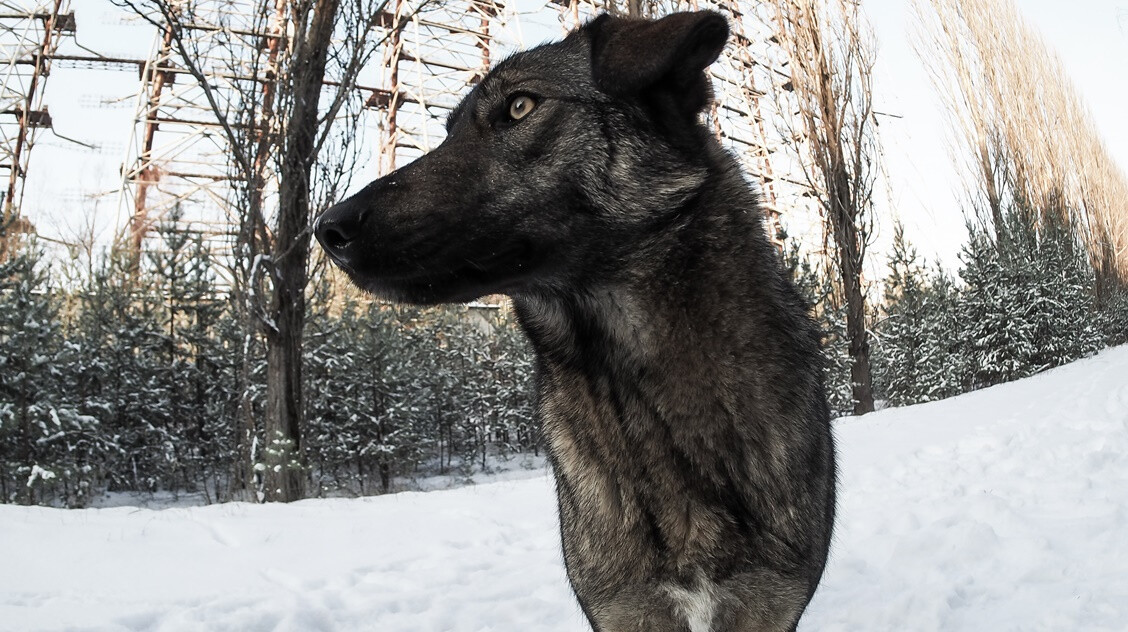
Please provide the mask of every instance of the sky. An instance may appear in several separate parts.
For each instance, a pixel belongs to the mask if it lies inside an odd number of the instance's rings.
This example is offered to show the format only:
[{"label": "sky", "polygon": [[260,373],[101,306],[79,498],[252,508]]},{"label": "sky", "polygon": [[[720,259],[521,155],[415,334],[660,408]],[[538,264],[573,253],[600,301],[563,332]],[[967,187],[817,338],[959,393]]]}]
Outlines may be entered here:
[{"label": "sky", "polygon": [[[877,110],[891,114],[880,119],[880,134],[886,157],[887,185],[879,193],[878,234],[871,265],[879,265],[890,239],[894,214],[905,224],[907,235],[926,257],[939,259],[952,269],[959,263],[955,256],[964,240],[963,195],[949,121],[909,40],[913,30],[910,5],[906,0],[867,0],[862,4],[874,28],[879,47],[875,81]],[[32,155],[23,210],[45,237],[72,240],[93,230],[98,241],[106,244],[128,216],[120,197],[120,168],[134,133],[133,118],[137,105],[138,74],[131,69],[92,71],[56,66],[48,80],[45,100],[51,112],[57,134],[42,133]],[[1111,153],[1122,167],[1128,166],[1128,117],[1124,116],[1128,93],[1128,0],[1088,0],[1069,2],[1046,0],[1018,0],[1019,9],[1060,57],[1069,76],[1084,97]],[[149,53],[154,32],[106,0],[74,0],[78,25],[77,44],[109,56],[143,58]],[[553,6],[523,28],[527,45],[558,35]],[[522,0],[515,5],[521,12],[535,12],[544,0]],[[354,188],[364,185],[365,176],[355,179]],[[68,139],[94,146],[87,148]]]}]

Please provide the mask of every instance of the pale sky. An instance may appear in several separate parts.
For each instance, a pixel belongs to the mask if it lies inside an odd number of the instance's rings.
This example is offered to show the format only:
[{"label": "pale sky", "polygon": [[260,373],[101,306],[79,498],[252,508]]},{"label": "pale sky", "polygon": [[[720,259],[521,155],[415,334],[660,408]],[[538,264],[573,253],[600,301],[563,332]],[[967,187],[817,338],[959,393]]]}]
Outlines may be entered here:
[{"label": "pale sky", "polygon": [[[956,266],[955,254],[965,238],[961,187],[953,164],[950,126],[920,61],[910,44],[911,14],[908,0],[864,0],[863,5],[874,27],[879,45],[875,91],[878,109],[901,118],[882,117],[880,125],[890,183],[888,193],[882,193],[878,242],[873,263],[885,260],[881,253],[891,234],[889,215],[894,209],[905,224],[908,237],[930,258],[939,257],[949,266]],[[92,151],[44,132],[34,150],[25,195],[24,211],[45,236],[72,239],[88,222],[97,228],[99,240],[107,242],[127,214],[118,210],[119,169],[130,137],[138,84],[136,72],[128,70],[106,71],[73,70],[56,66],[48,81],[46,101],[59,134],[98,146]],[[1128,0],[1018,0],[1019,8],[1061,58],[1070,77],[1085,99],[1109,149],[1122,167],[1128,167],[1128,29]],[[105,0],[77,0],[72,3],[78,19],[78,42],[110,56],[146,57],[152,43],[152,33]],[[540,31],[553,38],[560,33],[531,25],[526,30],[527,38]],[[516,4],[521,11],[544,5],[543,1],[522,0]],[[538,22],[556,24],[554,12]],[[364,176],[354,180],[354,188],[363,185]]]}]

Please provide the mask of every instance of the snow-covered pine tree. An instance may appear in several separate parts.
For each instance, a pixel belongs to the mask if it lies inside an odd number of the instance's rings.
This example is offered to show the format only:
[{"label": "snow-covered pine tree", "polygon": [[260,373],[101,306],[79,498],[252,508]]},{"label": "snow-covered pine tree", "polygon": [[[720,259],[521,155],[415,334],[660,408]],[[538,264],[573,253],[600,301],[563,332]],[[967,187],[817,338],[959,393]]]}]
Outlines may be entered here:
[{"label": "snow-covered pine tree", "polygon": [[450,448],[457,459],[460,475],[469,476],[473,471],[477,460],[481,457],[481,467],[486,468],[486,436],[490,430],[491,415],[490,404],[493,385],[489,383],[489,369],[482,339],[474,329],[458,321],[458,316],[450,309],[433,324],[439,328],[444,343],[434,354],[434,360],[445,368],[445,373],[450,376],[445,389],[434,398],[441,410],[448,412]]},{"label": "snow-covered pine tree", "polygon": [[937,263],[928,275],[926,294],[926,315],[924,323],[927,328],[925,339],[931,343],[928,352],[921,354],[923,383],[922,394],[929,402],[957,395],[964,392],[963,387],[968,370],[968,351],[961,334],[962,324],[959,319],[958,307],[961,296],[960,291],[951,275]]},{"label": "snow-covered pine tree", "polygon": [[165,462],[177,438],[169,434],[169,393],[166,358],[168,349],[161,311],[162,304],[152,275],[136,270],[125,253],[109,252],[95,263],[83,286],[78,289],[78,316],[71,339],[77,344],[78,354],[75,390],[82,395],[81,405],[83,412],[99,419],[107,436],[113,437],[118,450],[106,455],[106,484],[109,491],[153,491],[161,488]]},{"label": "snow-covered pine tree", "polygon": [[303,347],[304,403],[306,407],[304,449],[311,476],[311,493],[319,496],[343,492],[364,492],[363,469],[357,462],[362,447],[360,438],[361,426],[372,421],[365,414],[363,396],[365,385],[361,376],[356,375],[363,344],[353,337],[358,333],[356,313],[358,307],[354,297],[348,295],[342,304],[334,306],[331,301],[328,283],[315,281],[311,285],[312,292],[307,298],[307,311]]},{"label": "snow-covered pine tree", "polygon": [[964,390],[969,391],[1013,380],[1028,374],[1028,359],[1033,351],[1033,328],[1023,312],[1026,306],[1022,304],[1023,289],[1027,282],[1024,271],[1016,271],[1002,255],[995,239],[984,228],[969,226],[969,242],[962,248],[960,277],[964,284],[959,305],[961,328],[960,337],[967,346],[969,361],[969,372],[965,377]]},{"label": "snow-covered pine tree", "polygon": [[8,258],[0,263],[0,375],[5,376],[0,382],[0,493],[2,502],[43,503],[60,502],[69,506],[81,506],[87,502],[100,474],[99,456],[106,450],[97,419],[76,411],[68,373],[71,349],[66,343],[59,320],[57,290],[51,287],[42,251],[34,241],[17,242],[13,238],[5,254]]},{"label": "snow-covered pine tree", "polygon": [[501,455],[529,451],[539,454],[539,430],[536,425],[533,412],[533,356],[525,337],[518,327],[512,310],[505,306],[496,311],[489,343],[490,379],[494,386],[492,407],[495,411],[499,434],[493,438]]},{"label": "snow-covered pine tree", "polygon": [[1109,346],[1128,344],[1128,287],[1119,287],[1112,290],[1100,312],[1101,318],[1101,326],[1104,332],[1105,344]]},{"label": "snow-covered pine tree", "polygon": [[444,406],[461,412],[455,420],[455,436],[461,449],[456,451],[466,472],[475,469],[488,470],[491,456],[505,459],[522,448],[519,438],[523,433],[527,440],[535,440],[530,433],[531,415],[531,356],[505,305],[478,304],[472,307],[455,308],[441,321],[448,343],[439,358],[439,362],[452,363],[451,372],[457,372],[459,380],[448,390],[451,401]]},{"label": "snow-covered pine tree", "polygon": [[891,406],[898,406],[937,400],[959,393],[964,356],[963,348],[957,339],[955,310],[957,294],[951,278],[939,267],[930,272],[926,269],[915,248],[906,240],[902,225],[895,226],[893,249],[889,258],[889,271],[885,280],[883,317],[876,329],[876,376],[881,392]]},{"label": "snow-covered pine tree", "polygon": [[785,252],[784,262],[801,294],[810,307],[811,312],[823,333],[822,345],[827,362],[826,369],[826,390],[833,414],[838,415],[851,414],[854,407],[850,377],[852,361],[849,355],[849,341],[846,334],[846,316],[845,307],[837,298],[831,277],[817,264],[801,252],[798,245],[792,243]]},{"label": "snow-covered pine tree", "polygon": [[155,424],[152,438],[162,435],[161,459],[154,461],[152,474],[162,488],[172,490],[194,487],[198,480],[192,471],[195,452],[198,448],[198,436],[189,436],[188,430],[196,421],[198,413],[195,367],[190,358],[190,352],[182,333],[188,326],[190,295],[195,288],[189,288],[189,233],[180,226],[181,208],[177,205],[171,209],[155,230],[159,243],[147,253],[151,269],[151,298],[140,300],[153,303],[153,315],[160,327],[153,360],[152,386],[159,394],[148,414],[150,422]]},{"label": "snow-covered pine tree", "polygon": [[927,322],[929,308],[925,282],[925,272],[915,248],[905,240],[903,224],[897,223],[894,232],[893,249],[888,260],[889,270],[884,282],[884,314],[875,330],[875,382],[880,395],[892,406],[900,406],[929,400],[926,394],[929,377],[926,373],[924,356],[929,353],[934,345],[927,337],[929,330]]},{"label": "snow-covered pine tree", "polygon": [[960,336],[966,343],[968,351],[968,371],[965,381],[965,391],[1018,379],[1072,360],[1094,351],[1101,346],[1101,333],[1093,299],[1093,275],[1086,258],[1071,232],[1065,227],[1061,208],[1037,209],[1018,201],[1006,210],[992,232],[980,226],[969,225],[970,237],[961,254],[962,266],[960,276],[965,285],[959,303]]},{"label": "snow-covered pine tree", "polygon": [[207,485],[214,476],[214,446],[210,441],[209,419],[216,415],[222,415],[225,408],[221,403],[233,401],[236,394],[228,392],[231,382],[223,380],[218,368],[232,363],[216,362],[222,351],[213,329],[223,310],[223,303],[218,295],[212,257],[206,246],[202,232],[185,228],[180,221],[181,209],[176,205],[157,227],[158,246],[149,252],[155,304],[160,307],[155,313],[161,328],[160,351],[156,359],[158,371],[154,377],[164,396],[157,399],[168,408],[153,415],[154,419],[163,419],[167,424],[160,430],[168,439],[159,475],[163,487],[174,490],[210,492]]},{"label": "snow-covered pine tree", "polygon": [[1029,254],[1018,264],[1033,272],[1033,282],[1027,292],[1031,318],[1034,322],[1035,350],[1030,360],[1034,372],[1061,365],[1095,352],[1104,346],[1103,335],[1095,298],[1096,278],[1085,249],[1067,223],[1068,212],[1060,195],[1046,202],[1040,213],[1041,220],[1027,233],[1033,247],[1026,250]]},{"label": "snow-covered pine tree", "polygon": [[239,352],[223,337],[222,324],[236,322],[226,295],[221,289],[213,255],[200,233],[192,233],[189,240],[183,280],[178,292],[178,315],[182,322],[179,331],[188,382],[178,386],[186,391],[192,408],[184,423],[184,438],[193,444],[189,454],[192,474],[210,500],[231,499],[230,489],[233,470],[237,462],[238,431],[240,426],[237,414],[241,394],[238,389]]},{"label": "snow-covered pine tree", "polygon": [[449,393],[435,385],[445,381],[437,358],[441,351],[438,342],[447,338],[426,319],[421,319],[419,308],[390,305],[366,298],[347,297],[335,310],[324,310],[317,302],[307,323],[306,366],[308,426],[306,441],[307,457],[314,468],[313,481],[320,494],[341,491],[360,494],[391,491],[393,478],[412,474],[436,442],[431,430],[438,425],[435,420]]}]

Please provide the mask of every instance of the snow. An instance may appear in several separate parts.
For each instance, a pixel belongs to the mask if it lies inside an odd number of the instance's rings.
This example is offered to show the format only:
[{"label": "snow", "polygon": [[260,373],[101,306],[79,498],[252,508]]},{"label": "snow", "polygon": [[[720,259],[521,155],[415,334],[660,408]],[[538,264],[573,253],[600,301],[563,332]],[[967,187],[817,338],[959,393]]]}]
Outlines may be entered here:
[{"label": "snow", "polygon": [[30,486],[38,479],[47,480],[56,478],[56,474],[54,472],[44,469],[37,465],[33,465],[27,481],[27,485]]},{"label": "snow", "polygon": [[[565,579],[559,548],[551,478],[541,469],[524,478],[441,491],[403,493],[375,498],[312,500],[285,505],[232,504],[161,509],[126,507],[80,510],[0,506],[0,630],[336,630],[506,632],[587,630]],[[1128,347],[1121,347],[1026,380],[938,402],[837,421],[841,469],[840,511],[831,563],[800,630],[1128,630]]]}]

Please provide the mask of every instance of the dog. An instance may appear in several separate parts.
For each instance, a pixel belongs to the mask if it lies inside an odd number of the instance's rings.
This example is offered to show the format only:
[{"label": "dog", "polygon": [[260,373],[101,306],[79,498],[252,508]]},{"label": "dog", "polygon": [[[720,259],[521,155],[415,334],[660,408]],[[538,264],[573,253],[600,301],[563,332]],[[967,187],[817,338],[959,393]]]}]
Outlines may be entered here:
[{"label": "dog", "polygon": [[537,408],[555,478],[565,564],[570,583],[584,613],[596,632],[716,632],[794,630],[821,578],[829,550],[835,507],[835,463],[818,330],[765,233],[758,195],[701,119],[713,96],[706,70],[720,55],[730,31],[723,15],[705,11],[673,14],[651,21],[601,15],[559,41],[519,53],[498,64],[449,115],[446,141],[429,153],[372,183],[318,217],[314,232],[328,254],[360,288],[387,299],[422,304],[465,302],[488,294],[507,294],[537,356]]}]

